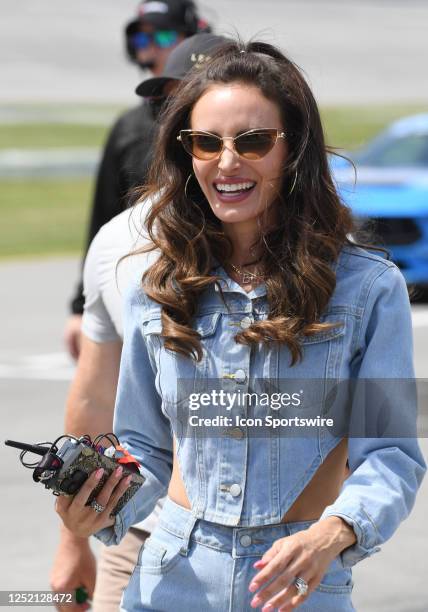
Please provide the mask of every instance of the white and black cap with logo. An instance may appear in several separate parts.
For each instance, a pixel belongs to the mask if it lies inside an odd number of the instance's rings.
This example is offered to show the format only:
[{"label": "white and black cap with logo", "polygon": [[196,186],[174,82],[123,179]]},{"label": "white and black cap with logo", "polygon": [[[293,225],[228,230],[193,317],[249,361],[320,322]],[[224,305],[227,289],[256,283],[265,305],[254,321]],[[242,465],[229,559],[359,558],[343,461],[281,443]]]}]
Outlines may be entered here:
[{"label": "white and black cap with logo", "polygon": [[135,91],[139,96],[146,97],[158,97],[163,96],[163,89],[166,84],[172,80],[181,81],[193,67],[201,64],[209,58],[211,53],[223,45],[231,41],[225,37],[216,35],[209,33],[201,33],[188,38],[181,42],[171,53],[165,65],[162,76],[147,79],[138,85]]}]

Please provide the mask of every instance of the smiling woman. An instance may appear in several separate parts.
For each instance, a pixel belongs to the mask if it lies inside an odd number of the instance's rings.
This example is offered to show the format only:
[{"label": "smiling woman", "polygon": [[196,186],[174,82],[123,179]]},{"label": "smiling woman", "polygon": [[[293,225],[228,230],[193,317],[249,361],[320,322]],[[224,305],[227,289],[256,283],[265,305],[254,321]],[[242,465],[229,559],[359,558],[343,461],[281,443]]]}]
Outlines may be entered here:
[{"label": "smiling woman", "polygon": [[[230,224],[239,234],[244,228],[243,223],[249,225],[263,213],[270,219],[267,225],[273,227],[275,222],[275,209],[270,207],[279,191],[286,159],[286,145],[280,112],[277,104],[266,98],[257,87],[236,83],[225,85],[212,85],[193,107],[190,124],[194,134],[200,131],[213,132],[224,140],[215,139],[217,143],[222,143],[222,147],[217,146],[217,155],[202,159],[202,154],[197,154],[201,147],[201,143],[192,149],[194,174],[215,216],[226,224]],[[217,113],[211,112],[214,107]]]},{"label": "smiling woman", "polygon": [[[349,210],[341,204],[330,175],[319,112],[311,91],[295,65],[268,45],[255,44],[252,52],[239,53],[240,59],[229,57],[223,62],[211,62],[180,87],[167,110],[151,174],[152,187],[147,194],[153,195],[162,187],[163,194],[149,212],[147,223],[149,233],[156,223],[168,249],[147,276],[150,297],[175,309],[175,288],[169,296],[170,283],[166,282],[160,295],[156,288],[160,277],[152,284],[151,278],[164,273],[169,259],[177,262],[174,271],[166,275],[188,290],[182,292],[182,301],[173,316],[163,311],[165,347],[199,352],[199,344],[191,329],[192,315],[198,305],[196,295],[191,289],[194,280],[199,289],[213,282],[212,259],[222,264],[228,275],[248,290],[264,279],[271,302],[270,318],[239,333],[240,342],[251,342],[257,338],[276,339],[289,345],[294,363],[300,356],[299,334],[310,335],[333,326],[319,321],[334,287],[334,274],[331,267],[353,226]],[[178,322],[189,327],[186,338],[177,327]],[[157,238],[153,234],[153,243],[158,246]]]},{"label": "smiling woman", "polygon": [[[169,492],[157,528],[146,542],[122,600],[122,611],[202,609],[213,612],[254,609],[347,612],[353,610],[351,566],[377,551],[409,513],[426,467],[415,437],[384,437],[377,425],[364,436],[329,430],[328,415],[335,389],[334,412],[344,422],[351,403],[351,421],[360,422],[359,408],[337,391],[339,381],[413,377],[410,309],[405,283],[395,265],[349,241],[353,225],[349,210],[342,204],[331,179],[318,108],[309,88],[297,67],[272,45],[254,42],[248,45],[226,44],[177,88],[164,115],[151,172],[151,185],[141,195],[150,198],[145,226],[152,241],[139,254],[155,251],[157,259],[127,292],[124,314],[124,342],[115,413],[115,434],[139,462],[146,481],[130,503],[115,518],[81,509],[97,481],[94,473],[72,502],[57,501],[58,510],[66,526],[82,537],[92,533],[109,545],[118,543],[131,524],[148,516],[158,498]],[[394,397],[386,396],[382,409],[391,414],[398,409],[407,431],[414,432],[414,407],[398,386]],[[275,428],[269,402],[251,402],[266,395],[277,398],[279,391],[300,399],[296,405],[275,409]],[[101,508],[109,505],[115,483],[111,480],[96,497]],[[196,417],[189,401],[200,398]],[[224,397],[235,398],[232,405],[221,403]]]}]

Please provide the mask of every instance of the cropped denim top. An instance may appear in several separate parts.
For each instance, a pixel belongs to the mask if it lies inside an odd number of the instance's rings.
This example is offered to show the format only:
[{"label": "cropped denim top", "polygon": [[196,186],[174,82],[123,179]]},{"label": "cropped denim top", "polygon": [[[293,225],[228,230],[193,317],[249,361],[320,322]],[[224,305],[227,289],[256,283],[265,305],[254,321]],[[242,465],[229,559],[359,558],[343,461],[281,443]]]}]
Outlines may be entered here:
[{"label": "cropped denim top", "polygon": [[[335,265],[336,288],[320,321],[339,324],[328,330],[302,338],[303,359],[290,367],[290,351],[285,345],[274,342],[249,346],[234,341],[237,331],[269,316],[266,289],[262,283],[248,294],[219,267],[213,272],[220,277],[225,303],[215,285],[204,291],[193,325],[201,337],[203,357],[199,362],[165,348],[163,344],[160,305],[149,299],[140,286],[131,287],[124,302],[124,341],[115,412],[114,429],[121,442],[139,461],[146,480],[138,492],[117,516],[115,526],[99,531],[96,536],[107,544],[117,544],[130,526],[149,515],[158,498],[165,495],[171,477],[173,438],[174,434],[180,468],[194,518],[231,526],[257,526],[278,523],[309,482],[330,451],[340,442],[341,437],[329,434],[323,426],[316,427],[310,436],[286,436],[274,431],[265,436],[250,435],[247,427],[220,427],[218,435],[184,435],[178,424],[177,411],[182,400],[177,395],[177,379],[208,384],[210,380],[224,381],[225,389],[242,392],[253,388],[258,380],[268,380],[272,384],[286,380],[340,380],[353,378],[394,379],[413,379],[411,314],[406,286],[402,275],[393,263],[357,247],[344,247]],[[325,508],[321,518],[331,515],[340,516],[353,527],[358,541],[342,554],[344,563],[350,566],[379,549],[410,511],[426,467],[415,435],[403,437],[349,437],[348,444],[350,474],[333,504]],[[415,431],[416,410],[404,401],[401,406],[403,423]]]}]

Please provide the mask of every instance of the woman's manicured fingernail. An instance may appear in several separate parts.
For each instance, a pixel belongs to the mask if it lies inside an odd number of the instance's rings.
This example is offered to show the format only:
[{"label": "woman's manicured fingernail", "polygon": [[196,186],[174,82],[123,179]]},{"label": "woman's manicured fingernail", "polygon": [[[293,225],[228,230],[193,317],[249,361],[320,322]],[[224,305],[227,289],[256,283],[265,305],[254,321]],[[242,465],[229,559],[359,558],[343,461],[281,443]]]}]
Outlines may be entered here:
[{"label": "woman's manicured fingernail", "polygon": [[118,466],[115,471],[114,475],[118,478],[122,475],[123,471],[123,470],[122,466]]},{"label": "woman's manicured fingernail", "polygon": [[129,486],[130,482],[131,484],[132,479],[132,475],[130,475],[126,477],[125,482],[126,486]]},{"label": "woman's manicured fingernail", "polygon": [[102,468],[98,468],[95,474],[95,476],[96,480],[100,480],[104,472],[104,469]]},{"label": "woman's manicured fingernail", "polygon": [[271,604],[267,604],[262,608],[262,612],[271,612],[274,608]]},{"label": "woman's manicured fingernail", "polygon": [[251,592],[255,592],[258,588],[258,584],[254,582],[253,582],[251,583],[250,583],[249,587],[249,591]]},{"label": "woman's manicured fingernail", "polygon": [[254,608],[259,606],[261,602],[261,599],[258,597],[256,597],[252,600],[250,605]]},{"label": "woman's manicured fingernail", "polygon": [[265,566],[266,564],[266,562],[259,560],[253,564],[253,567],[257,569]]}]

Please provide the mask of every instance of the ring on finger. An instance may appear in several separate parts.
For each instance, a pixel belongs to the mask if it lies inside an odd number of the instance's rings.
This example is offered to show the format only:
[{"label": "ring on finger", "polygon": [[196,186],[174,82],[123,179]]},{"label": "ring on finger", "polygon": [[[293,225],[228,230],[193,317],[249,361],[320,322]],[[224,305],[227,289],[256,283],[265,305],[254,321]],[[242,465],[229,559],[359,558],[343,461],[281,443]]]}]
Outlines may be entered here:
[{"label": "ring on finger", "polygon": [[93,508],[96,513],[100,513],[104,511],[105,509],[105,505],[104,507],[101,503],[100,505],[95,499],[90,503],[90,507]]},{"label": "ring on finger", "polygon": [[295,586],[296,586],[298,593],[300,596],[304,596],[307,594],[308,590],[308,584],[303,578],[299,577],[295,577],[294,581],[293,581]]}]

